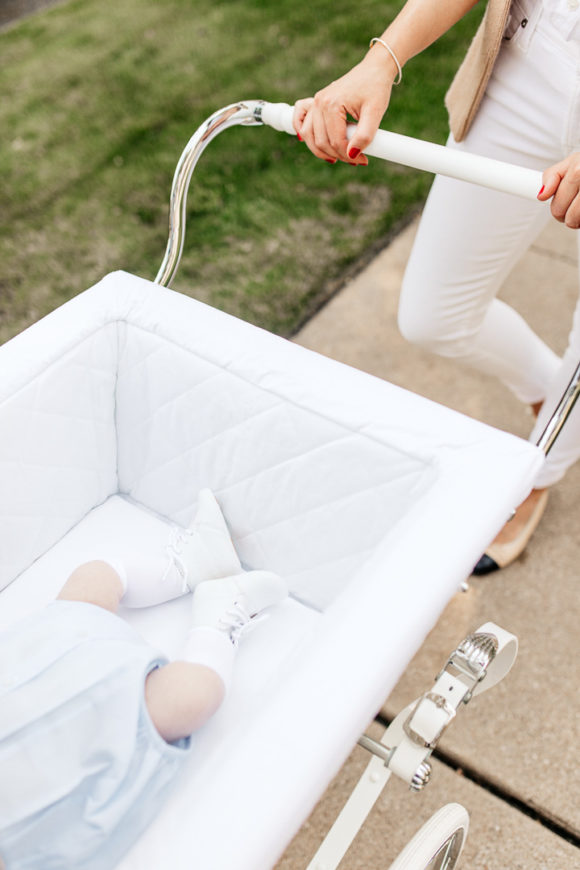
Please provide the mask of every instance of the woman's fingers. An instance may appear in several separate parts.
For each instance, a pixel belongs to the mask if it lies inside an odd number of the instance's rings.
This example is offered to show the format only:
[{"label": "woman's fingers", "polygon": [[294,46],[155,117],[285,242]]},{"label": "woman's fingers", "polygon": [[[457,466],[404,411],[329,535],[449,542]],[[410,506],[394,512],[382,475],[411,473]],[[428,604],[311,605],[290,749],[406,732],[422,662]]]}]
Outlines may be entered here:
[{"label": "woman's fingers", "polygon": [[565,172],[565,170],[560,171],[561,164],[557,164],[544,171],[542,179],[543,184],[537,198],[541,201],[546,201],[552,197],[555,193]]},{"label": "woman's fingers", "polygon": [[[346,135],[346,110],[327,112],[323,111],[314,99],[297,101],[295,108],[293,122],[299,138],[304,142],[314,155],[329,162],[335,163],[338,159],[353,163],[346,155],[347,140]],[[360,162],[367,162],[364,156]],[[333,143],[340,143],[338,148]]]},{"label": "woman's fingers", "polygon": [[311,111],[313,136],[313,144],[319,153],[317,156],[323,155],[324,159],[328,159],[335,161],[342,158],[341,154],[333,144],[331,140],[331,136],[337,137],[337,131],[341,126],[344,130],[344,136],[346,139],[346,113],[344,109],[338,108],[331,113],[324,111],[318,106],[315,98],[314,106]]},{"label": "woman's fingers", "polygon": [[325,130],[323,121],[316,111],[311,110],[305,118],[301,128],[300,138],[316,157],[334,163],[338,158],[329,145],[328,138]]},{"label": "woman's fingers", "polygon": [[570,203],[565,214],[564,222],[567,227],[574,229],[580,229],[580,194],[577,194]]},{"label": "woman's fingers", "polygon": [[552,199],[551,210],[553,217],[560,222],[567,223],[567,213],[579,190],[578,185],[573,183],[566,175],[559,182],[556,191]]},{"label": "woman's fingers", "polygon": [[360,115],[355,132],[348,147],[348,154],[351,159],[356,158],[370,143],[374,139],[382,119],[384,112],[384,108],[382,104],[367,102],[362,106]]},{"label": "woman's fingers", "polygon": [[[394,76],[393,71],[382,55],[368,53],[363,60],[347,73],[318,92],[314,98],[297,101],[294,116],[294,125],[297,132],[316,156],[331,162],[338,160],[359,165],[368,165],[368,160],[362,152],[374,137],[389,103]],[[349,116],[361,122],[350,144],[347,139],[347,120]]]},{"label": "woman's fingers", "polygon": [[551,198],[551,213],[555,219],[571,228],[578,229],[580,225],[580,154],[575,153],[549,168],[543,173],[543,186],[538,196],[539,201],[546,201]]},{"label": "woman's fingers", "polygon": [[348,161],[347,152],[348,142],[346,133],[347,129],[347,112],[345,106],[339,104],[335,106],[329,106],[329,105],[318,107],[320,116],[323,120],[327,135],[329,144],[335,158],[344,161]]},{"label": "woman's fingers", "polygon": [[562,178],[552,199],[551,208],[552,215],[560,222],[564,223],[571,228],[578,228],[577,208],[573,205],[580,191],[580,177],[577,177],[575,173],[569,171]]},{"label": "woman's fingers", "polygon": [[[308,98],[297,101],[294,108],[293,121],[293,126],[297,133],[299,140],[304,142],[316,156],[329,162],[336,162],[337,157],[333,155],[330,150],[324,150],[325,142],[327,145],[327,137],[321,128],[320,121],[312,110],[314,102],[314,98]],[[318,132],[314,131],[316,126]]]},{"label": "woman's fingers", "polygon": [[299,136],[301,136],[301,130],[310,108],[314,101],[313,98],[307,98],[296,101],[294,106],[293,119],[293,126]]},{"label": "woman's fingers", "polygon": [[[333,163],[339,160],[357,165],[368,165],[368,160],[362,151],[375,135],[382,115],[379,111],[363,112],[362,118],[366,120],[361,133],[358,129],[350,145],[347,138],[347,112],[346,106],[323,104],[315,99],[297,101],[295,106],[293,122],[299,138],[304,141],[315,156]],[[357,117],[356,109],[348,112],[353,117]]]}]

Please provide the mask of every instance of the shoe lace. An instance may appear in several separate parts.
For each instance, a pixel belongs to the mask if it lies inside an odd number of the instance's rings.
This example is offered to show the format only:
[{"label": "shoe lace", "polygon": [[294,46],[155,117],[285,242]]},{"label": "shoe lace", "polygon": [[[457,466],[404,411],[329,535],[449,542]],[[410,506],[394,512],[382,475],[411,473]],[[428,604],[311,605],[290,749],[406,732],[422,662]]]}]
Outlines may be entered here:
[{"label": "shoe lace", "polygon": [[268,618],[268,614],[262,614],[258,616],[250,614],[242,601],[236,600],[224,613],[220,618],[218,622],[218,628],[226,632],[229,636],[234,646],[237,646],[242,636],[254,630],[257,624]]},{"label": "shoe lace", "polygon": [[182,557],[184,543],[191,538],[193,531],[190,529],[184,529],[177,526],[173,526],[170,532],[169,540],[165,548],[165,550],[169,558],[169,562],[161,582],[165,580],[169,572],[173,566],[177,569],[183,581],[184,587],[184,592],[189,591],[187,584],[188,569]]}]

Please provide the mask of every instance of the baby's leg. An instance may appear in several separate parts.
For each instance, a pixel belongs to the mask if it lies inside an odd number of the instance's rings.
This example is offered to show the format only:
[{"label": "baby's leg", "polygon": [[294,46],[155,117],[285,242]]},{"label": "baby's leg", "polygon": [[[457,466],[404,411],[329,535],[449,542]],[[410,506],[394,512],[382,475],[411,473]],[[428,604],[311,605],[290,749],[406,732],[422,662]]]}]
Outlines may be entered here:
[{"label": "baby's leg", "polygon": [[121,597],[124,591],[124,585],[117,571],[108,562],[95,560],[82,564],[73,571],[58,595],[59,600],[79,601],[97,605],[114,613],[117,611]]},{"label": "baby's leg", "polygon": [[[185,661],[176,661],[154,670],[148,675],[145,687],[146,703],[155,727],[163,738],[169,742],[188,736],[203,725],[219,707],[225,694],[224,680],[210,667]],[[104,561],[91,561],[81,565],[73,571],[58,596],[59,600],[79,601],[97,605],[115,613],[124,591],[124,585],[119,575],[112,565]]]},{"label": "baby's leg", "polygon": [[190,735],[199,728],[216,712],[223,700],[225,693],[225,686],[223,681],[214,670],[203,665],[182,661],[175,661],[154,670],[146,677],[145,694],[148,711],[157,730],[166,741],[171,742]]},{"label": "baby's leg", "polygon": [[254,571],[200,583],[194,591],[192,603],[192,627],[185,641],[179,660],[149,673],[146,683],[146,701],[152,719],[159,733],[170,742],[189,735],[204,724],[218,708],[223,700],[230,684],[239,639],[253,618],[265,609],[281,602],[287,595],[287,586],[280,577],[268,571]]}]

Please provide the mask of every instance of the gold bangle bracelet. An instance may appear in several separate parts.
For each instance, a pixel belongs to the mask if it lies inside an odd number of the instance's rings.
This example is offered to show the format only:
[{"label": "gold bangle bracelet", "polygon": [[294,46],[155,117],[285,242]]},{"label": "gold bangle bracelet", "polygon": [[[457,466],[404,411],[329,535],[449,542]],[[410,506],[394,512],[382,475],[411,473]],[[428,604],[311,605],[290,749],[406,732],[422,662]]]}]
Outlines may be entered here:
[{"label": "gold bangle bracelet", "polygon": [[398,78],[394,81],[394,85],[398,85],[402,80],[402,69],[400,64],[393,50],[383,39],[375,37],[370,40],[369,48],[370,46],[371,48],[373,44],[378,42],[388,51],[395,63],[397,68],[398,74]]}]

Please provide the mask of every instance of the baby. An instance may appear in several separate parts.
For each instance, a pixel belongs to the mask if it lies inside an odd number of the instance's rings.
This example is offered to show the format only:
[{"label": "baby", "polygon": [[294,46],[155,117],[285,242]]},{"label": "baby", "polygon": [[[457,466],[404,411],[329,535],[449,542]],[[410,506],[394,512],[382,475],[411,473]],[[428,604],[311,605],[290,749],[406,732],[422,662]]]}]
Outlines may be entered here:
[{"label": "baby", "polygon": [[[238,641],[251,620],[265,609],[282,601],[288,593],[283,579],[268,571],[243,571],[218,504],[209,489],[201,491],[195,521],[155,557],[141,560],[116,556],[83,564],[72,573],[55,601],[0,634],[0,870],[107,870],[113,868],[157,813],[188,751],[191,734],[208,720],[222,703],[230,682]],[[148,606],[168,600],[192,591],[192,625],[178,660],[169,663],[115,614],[120,603],[130,607]]]}]

